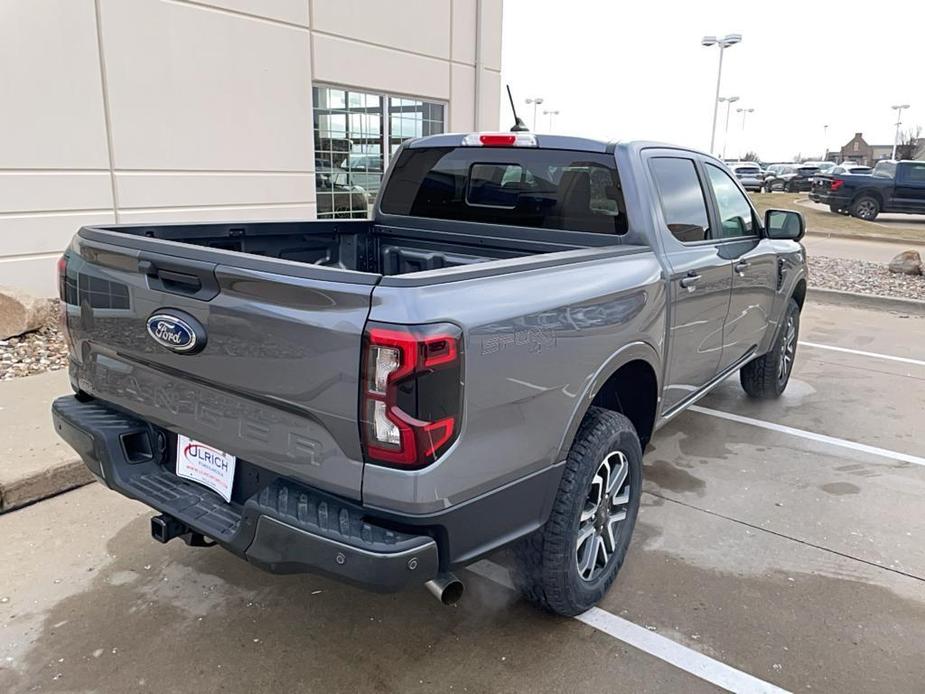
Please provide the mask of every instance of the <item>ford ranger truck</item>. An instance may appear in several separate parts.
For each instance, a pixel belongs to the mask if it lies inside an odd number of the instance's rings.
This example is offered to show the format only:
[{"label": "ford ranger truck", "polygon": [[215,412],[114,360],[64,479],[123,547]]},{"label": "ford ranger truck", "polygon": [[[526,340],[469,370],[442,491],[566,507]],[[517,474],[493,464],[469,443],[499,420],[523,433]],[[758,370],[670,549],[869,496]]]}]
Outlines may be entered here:
[{"label": "ford ranger truck", "polygon": [[516,583],[528,599],[551,612],[574,616],[601,600],[624,560],[640,504],[643,449],[658,428],[736,371],[750,397],[777,398],[790,378],[806,285],[800,214],[773,210],[760,219],[740,184],[719,159],[687,149],[645,142],[620,143],[522,133],[442,134],[406,142],[394,155],[370,219],[85,226],[79,230],[59,264],[63,320],[70,349],[69,379],[74,392],[53,402],[54,425],[101,483],[156,510],[150,531],[161,543],[178,537],[194,547],[216,544],[273,573],[318,572],[383,592],[424,584],[446,603],[458,599],[462,586],[453,572],[501,547],[512,546]]}]

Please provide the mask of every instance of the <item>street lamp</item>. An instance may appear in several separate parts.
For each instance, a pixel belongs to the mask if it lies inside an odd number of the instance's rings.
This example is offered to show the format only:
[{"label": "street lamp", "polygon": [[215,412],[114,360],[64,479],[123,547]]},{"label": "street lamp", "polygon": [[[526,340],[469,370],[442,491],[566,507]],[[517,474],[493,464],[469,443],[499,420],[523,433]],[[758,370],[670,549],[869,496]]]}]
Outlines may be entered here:
[{"label": "street lamp", "polygon": [[729,97],[719,97],[717,102],[725,102],[727,105],[727,110],[725,122],[724,137],[722,153],[721,158],[725,159],[726,148],[728,139],[728,130],[731,105],[735,102],[739,100],[739,96],[733,96]]},{"label": "street lamp", "polygon": [[824,132],[824,151],[822,159],[827,161],[827,156],[829,152],[828,147],[827,132],[830,125],[826,124],[823,126]]},{"label": "street lamp", "polygon": [[549,116],[548,123],[549,131],[552,132],[552,126],[553,116],[559,115],[560,111],[558,110],[543,110],[543,114]]},{"label": "street lamp", "polygon": [[533,125],[532,129],[535,133],[536,129],[536,121],[537,107],[543,103],[544,99],[541,97],[537,97],[533,98],[528,98],[525,100],[526,104],[533,104]]},{"label": "street lamp", "polygon": [[754,112],[755,108],[737,108],[737,113],[742,113],[742,131],[744,132],[746,116],[750,113]]},{"label": "street lamp", "polygon": [[716,124],[717,118],[722,71],[723,55],[725,49],[740,42],[742,38],[741,34],[729,34],[721,38],[714,36],[704,36],[701,42],[703,46],[710,47],[715,45],[719,46],[720,52],[716,91],[714,105],[712,126],[711,130],[710,151],[712,155],[714,148]]},{"label": "street lamp", "polygon": [[896,152],[900,131],[900,127],[902,123],[901,118],[902,110],[910,108],[909,104],[904,104],[900,105],[896,105],[892,106],[892,109],[897,111],[896,131],[894,137],[894,142],[892,152],[891,159],[895,160],[896,156]]}]

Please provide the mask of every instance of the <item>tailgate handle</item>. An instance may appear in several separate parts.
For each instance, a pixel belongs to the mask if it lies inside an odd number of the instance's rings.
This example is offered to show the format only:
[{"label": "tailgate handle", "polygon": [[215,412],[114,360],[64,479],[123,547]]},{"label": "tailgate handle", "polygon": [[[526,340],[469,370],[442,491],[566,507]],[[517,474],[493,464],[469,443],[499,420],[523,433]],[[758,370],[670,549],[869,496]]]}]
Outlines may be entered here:
[{"label": "tailgate handle", "polygon": [[151,288],[167,292],[187,295],[198,299],[209,300],[218,294],[218,286],[211,265],[192,261],[186,261],[182,270],[192,269],[196,274],[159,267],[157,263],[149,259],[143,258],[138,261],[138,271],[149,278],[148,283]]}]

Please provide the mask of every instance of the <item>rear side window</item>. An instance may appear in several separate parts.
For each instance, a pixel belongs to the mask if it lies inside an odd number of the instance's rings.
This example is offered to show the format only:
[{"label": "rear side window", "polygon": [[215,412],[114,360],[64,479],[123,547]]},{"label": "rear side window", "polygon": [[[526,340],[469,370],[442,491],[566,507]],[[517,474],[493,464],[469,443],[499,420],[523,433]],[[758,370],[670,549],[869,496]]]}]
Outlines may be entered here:
[{"label": "rear side window", "polygon": [[707,208],[704,193],[693,160],[684,158],[666,157],[659,157],[650,159],[650,165],[655,181],[662,212],[669,230],[676,239],[685,243],[708,240],[710,236]]},{"label": "rear side window", "polygon": [[903,164],[901,168],[902,178],[906,181],[918,183],[925,183],[925,163],[920,164]]},{"label": "rear side window", "polygon": [[613,157],[603,154],[561,150],[459,147],[410,149],[403,150],[396,163],[381,198],[380,209],[387,214],[608,234],[624,234],[628,228],[621,188]]}]

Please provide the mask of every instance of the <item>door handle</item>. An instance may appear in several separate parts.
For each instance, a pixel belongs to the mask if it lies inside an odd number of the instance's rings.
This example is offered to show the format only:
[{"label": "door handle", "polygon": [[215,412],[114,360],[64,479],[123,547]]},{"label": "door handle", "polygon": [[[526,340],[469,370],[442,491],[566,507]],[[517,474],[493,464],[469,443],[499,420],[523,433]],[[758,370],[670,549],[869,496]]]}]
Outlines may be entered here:
[{"label": "door handle", "polygon": [[738,273],[742,274],[750,265],[749,261],[743,260],[736,263],[733,269]]},{"label": "door handle", "polygon": [[680,282],[681,287],[686,288],[690,291],[693,291],[697,282],[701,279],[701,275],[692,271],[687,274],[687,276],[681,279]]}]

